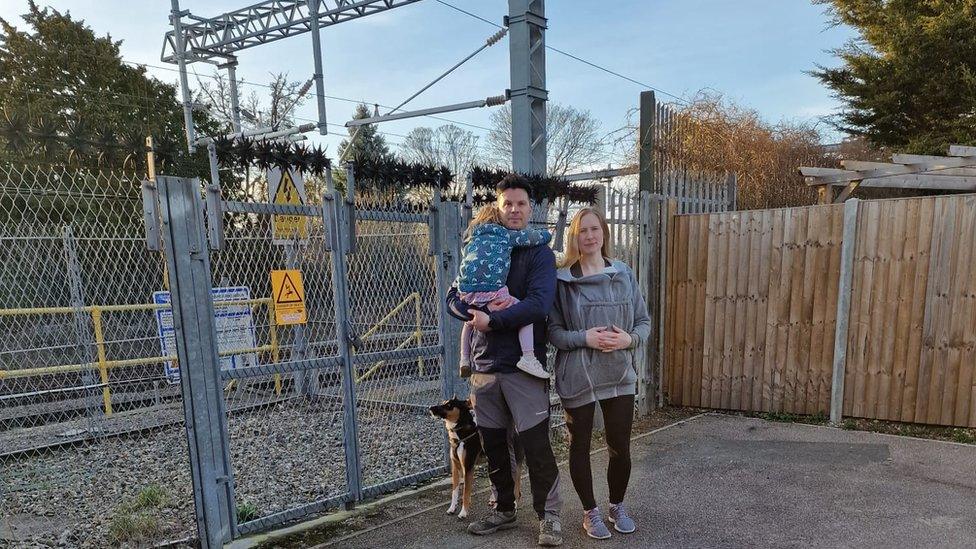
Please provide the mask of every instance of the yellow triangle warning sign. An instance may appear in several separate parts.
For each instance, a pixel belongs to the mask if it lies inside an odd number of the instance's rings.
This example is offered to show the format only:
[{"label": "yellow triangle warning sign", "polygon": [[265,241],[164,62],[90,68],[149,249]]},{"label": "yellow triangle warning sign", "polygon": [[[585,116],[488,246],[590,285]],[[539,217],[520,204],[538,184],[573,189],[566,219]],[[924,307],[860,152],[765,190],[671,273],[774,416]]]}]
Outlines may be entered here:
[{"label": "yellow triangle warning sign", "polygon": [[283,279],[279,288],[278,294],[275,300],[277,304],[282,304],[301,303],[303,299],[297,288],[288,273],[286,270]]},{"label": "yellow triangle warning sign", "polygon": [[276,204],[302,205],[302,201],[301,197],[291,174],[290,171],[284,171],[281,176],[281,180],[277,188],[273,201]]},{"label": "yellow triangle warning sign", "polygon": [[[271,201],[277,205],[284,205],[297,206],[306,204],[307,200],[305,193],[303,180],[300,173],[287,170],[270,169],[268,173],[269,190],[272,194]],[[307,217],[297,214],[274,214],[273,219],[273,242],[277,244],[284,244],[297,239],[302,240],[306,238],[308,233]]]},{"label": "yellow triangle warning sign", "polygon": [[303,324],[307,322],[307,317],[304,300],[304,290],[301,270],[271,270],[272,294],[274,298],[273,306],[276,324],[280,325]]}]

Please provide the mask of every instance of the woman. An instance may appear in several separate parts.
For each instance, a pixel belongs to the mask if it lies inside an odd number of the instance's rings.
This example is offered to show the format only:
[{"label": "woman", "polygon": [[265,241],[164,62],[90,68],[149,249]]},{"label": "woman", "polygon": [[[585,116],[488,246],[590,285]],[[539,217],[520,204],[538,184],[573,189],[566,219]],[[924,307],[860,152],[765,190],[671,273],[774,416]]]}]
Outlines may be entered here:
[{"label": "woman", "polygon": [[608,518],[618,532],[631,534],[637,527],[624,508],[623,501],[630,474],[630,440],[636,388],[635,350],[648,339],[650,331],[650,320],[634,274],[626,264],[610,258],[608,250],[609,230],[604,217],[594,209],[584,208],[574,217],[568,231],[566,252],[557,272],[557,298],[549,319],[549,339],[556,348],[555,386],[563,404],[570,436],[570,470],[572,481],[585,511],[583,525],[585,531],[591,538],[604,539],[612,536],[594,499],[589,456],[595,406],[599,403],[603,413],[610,459],[607,475],[610,500]]}]

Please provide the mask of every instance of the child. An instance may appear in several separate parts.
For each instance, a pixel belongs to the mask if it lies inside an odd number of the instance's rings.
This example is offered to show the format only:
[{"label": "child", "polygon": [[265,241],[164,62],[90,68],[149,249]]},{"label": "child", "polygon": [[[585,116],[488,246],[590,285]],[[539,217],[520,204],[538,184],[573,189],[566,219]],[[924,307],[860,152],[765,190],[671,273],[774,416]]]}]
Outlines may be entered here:
[{"label": "child", "polygon": [[[510,230],[502,225],[501,213],[494,203],[481,208],[471,222],[466,232],[459,275],[455,283],[458,289],[460,299],[465,303],[477,307],[488,307],[489,311],[501,310],[516,304],[519,300],[509,294],[506,282],[510,267],[512,247],[529,247],[548,243],[551,239],[550,232],[532,229]],[[527,325],[519,329],[518,334],[522,356],[516,366],[521,370],[538,378],[548,379],[550,375],[534,355],[533,326]],[[472,325],[465,323],[461,335],[461,377],[470,377]]]}]

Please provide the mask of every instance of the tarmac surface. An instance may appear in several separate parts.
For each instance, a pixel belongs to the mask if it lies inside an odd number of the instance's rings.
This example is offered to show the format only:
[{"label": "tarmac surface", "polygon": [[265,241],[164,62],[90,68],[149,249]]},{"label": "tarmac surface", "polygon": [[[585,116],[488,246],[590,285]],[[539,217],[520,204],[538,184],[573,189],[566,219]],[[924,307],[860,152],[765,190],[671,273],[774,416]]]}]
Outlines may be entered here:
[{"label": "tarmac surface", "polygon": [[[637,438],[632,445],[633,472],[625,502],[639,529],[631,535],[615,533],[610,540],[590,540],[581,529],[582,510],[564,466],[562,472],[564,547],[670,547],[739,548],[745,547],[976,548],[976,446],[715,414],[706,414]],[[517,527],[481,538],[464,532],[467,523],[445,513],[447,503],[330,543],[342,548],[511,548],[535,546],[539,526],[527,492],[523,494]],[[604,476],[608,454],[601,450],[592,457],[597,502],[605,509],[607,494]],[[486,494],[475,496],[472,519],[485,512]]]}]

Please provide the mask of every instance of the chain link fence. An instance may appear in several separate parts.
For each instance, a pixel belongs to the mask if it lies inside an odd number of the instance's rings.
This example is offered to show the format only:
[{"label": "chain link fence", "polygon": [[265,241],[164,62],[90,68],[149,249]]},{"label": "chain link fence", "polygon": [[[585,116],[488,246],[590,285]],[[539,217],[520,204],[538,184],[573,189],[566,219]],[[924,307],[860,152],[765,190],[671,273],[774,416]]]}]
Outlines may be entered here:
[{"label": "chain link fence", "polygon": [[[48,167],[0,168],[0,480],[0,546],[33,547],[42,544],[97,547],[149,544],[195,538],[196,516],[170,305],[165,254],[147,250],[140,180],[123,175]],[[309,234],[302,242],[275,244],[270,215],[223,213],[224,246],[210,254],[212,286],[230,458],[234,477],[234,510],[241,535],[351,500],[346,468],[349,429],[345,422],[334,287],[333,254],[322,218],[308,217]],[[345,259],[349,335],[353,341],[361,497],[371,496],[445,472],[443,428],[425,412],[443,393],[436,250],[432,248],[428,209],[417,206],[356,213],[355,252]],[[306,325],[276,326],[269,271],[294,268],[302,271],[308,319]],[[310,184],[311,206],[322,209],[322,190]],[[286,367],[302,361],[319,367]]]},{"label": "chain link fence", "polygon": [[97,547],[186,538],[193,529],[193,504],[179,388],[166,380],[154,307],[148,298],[164,287],[164,264],[160,255],[146,250],[138,180],[121,175],[54,168],[22,168],[0,165],[0,514],[0,546],[36,547],[42,544]]}]

